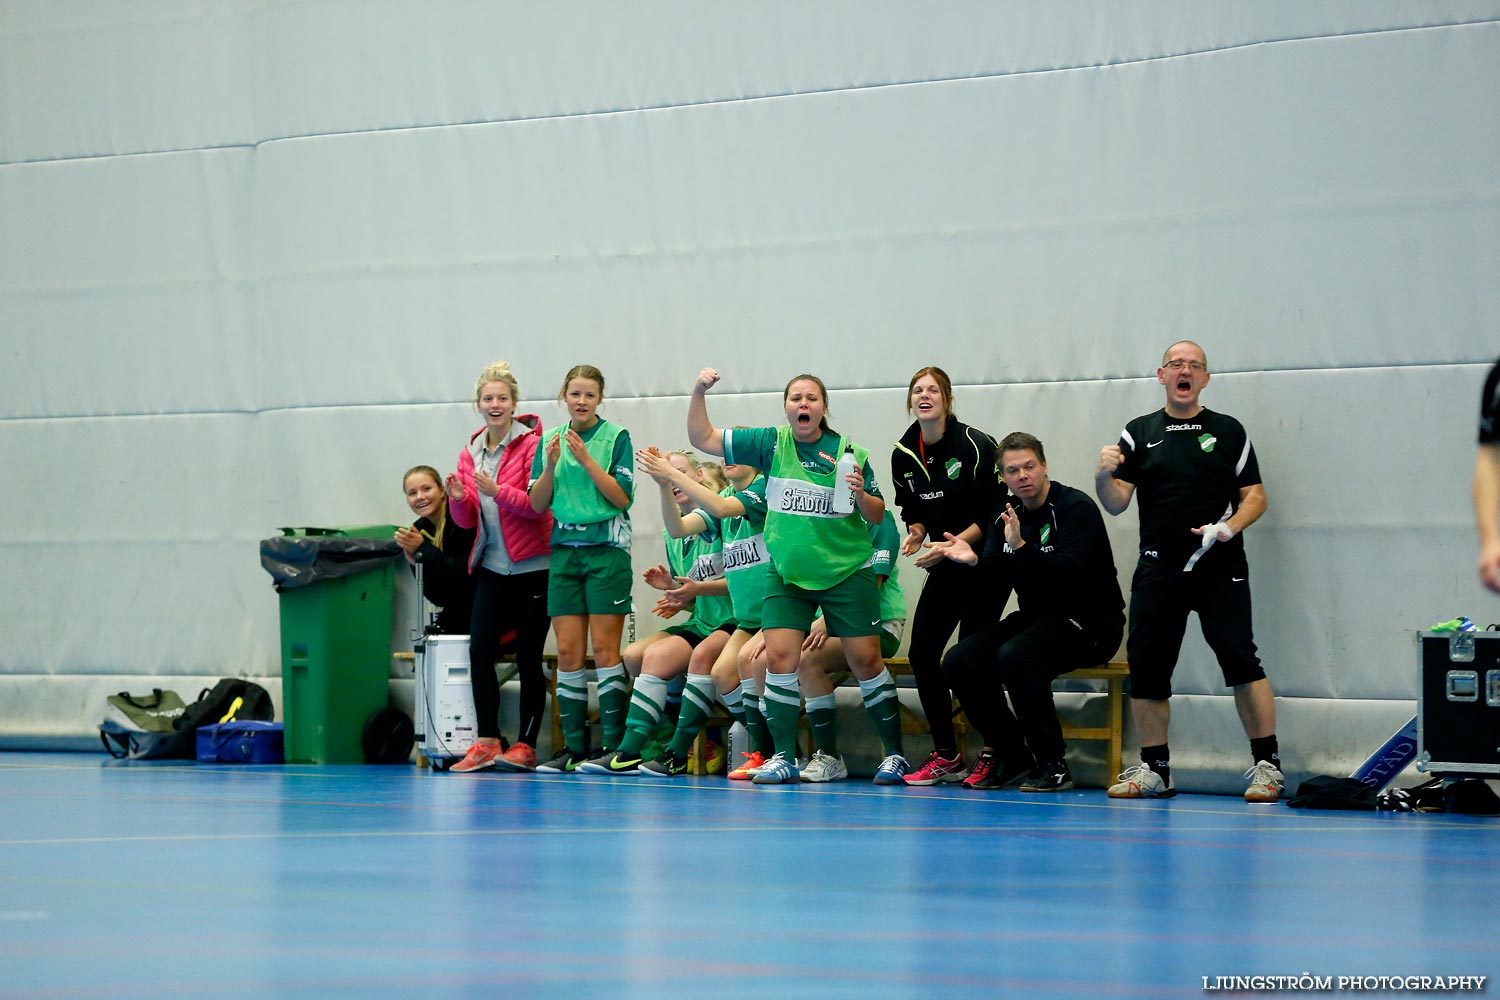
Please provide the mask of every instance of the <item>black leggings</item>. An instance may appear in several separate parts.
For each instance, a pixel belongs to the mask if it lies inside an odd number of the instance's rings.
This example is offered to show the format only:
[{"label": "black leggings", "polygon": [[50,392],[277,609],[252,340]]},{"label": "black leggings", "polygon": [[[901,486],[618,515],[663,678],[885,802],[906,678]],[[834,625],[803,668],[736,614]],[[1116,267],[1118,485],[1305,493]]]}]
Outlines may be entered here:
[{"label": "black leggings", "polygon": [[535,748],[545,713],[546,681],[542,666],[542,654],[550,622],[546,609],[548,574],[546,570],[506,576],[479,567],[475,573],[475,596],[470,622],[470,660],[477,733],[480,738],[499,738],[500,691],[494,662],[505,632],[515,630],[515,641],[506,648],[515,652],[521,680],[519,741]]},{"label": "black leggings", "polygon": [[957,626],[960,641],[999,618],[1004,603],[997,605],[982,583],[977,568],[946,561],[930,570],[913,615],[908,656],[922,709],[928,721],[935,750],[953,751],[957,748],[950,688],[941,666],[942,653]]},{"label": "black leggings", "polygon": [[1116,652],[1125,627],[1123,620],[1084,629],[1062,615],[1028,619],[1019,611],[963,640],[944,656],[943,669],[966,714],[987,744],[1008,760],[1023,760],[1027,751],[1040,765],[1060,761],[1065,757],[1065,743],[1055,710],[1051,685],[1056,677],[1071,670],[1103,664]]}]

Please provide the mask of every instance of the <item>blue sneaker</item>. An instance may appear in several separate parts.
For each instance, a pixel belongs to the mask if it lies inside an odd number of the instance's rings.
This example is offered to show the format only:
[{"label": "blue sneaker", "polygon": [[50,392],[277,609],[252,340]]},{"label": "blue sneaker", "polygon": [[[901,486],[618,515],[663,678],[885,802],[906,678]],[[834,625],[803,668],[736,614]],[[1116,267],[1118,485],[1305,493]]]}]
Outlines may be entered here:
[{"label": "blue sneaker", "polygon": [[884,758],[874,774],[873,784],[890,785],[904,785],[904,776],[910,771],[910,766],[904,757],[898,754],[893,754]]},{"label": "blue sneaker", "polygon": [[767,784],[798,783],[800,779],[800,772],[794,763],[786,758],[783,753],[778,752],[770,758],[757,770],[752,779],[755,784]]}]

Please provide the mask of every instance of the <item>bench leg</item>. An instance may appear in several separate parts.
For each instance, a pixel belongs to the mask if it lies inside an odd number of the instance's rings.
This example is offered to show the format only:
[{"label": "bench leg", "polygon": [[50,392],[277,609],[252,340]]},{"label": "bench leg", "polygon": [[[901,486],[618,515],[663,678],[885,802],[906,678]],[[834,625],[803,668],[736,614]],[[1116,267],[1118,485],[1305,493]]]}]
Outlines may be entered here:
[{"label": "bench leg", "polygon": [[1108,780],[1112,782],[1122,769],[1123,719],[1123,679],[1113,677],[1106,682],[1109,699],[1109,718],[1110,734],[1108,754],[1109,765]]}]

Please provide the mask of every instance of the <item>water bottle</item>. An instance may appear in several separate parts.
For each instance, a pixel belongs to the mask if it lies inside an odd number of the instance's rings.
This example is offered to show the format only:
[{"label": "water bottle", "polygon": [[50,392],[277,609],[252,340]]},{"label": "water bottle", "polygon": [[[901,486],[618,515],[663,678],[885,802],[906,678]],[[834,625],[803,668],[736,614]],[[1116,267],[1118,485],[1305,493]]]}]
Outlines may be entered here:
[{"label": "water bottle", "polygon": [[848,475],[856,471],[857,465],[852,445],[846,445],[846,449],[836,465],[832,509],[834,513],[843,514],[851,513],[854,509],[853,490],[847,480]]},{"label": "water bottle", "polygon": [[726,740],[728,755],[725,771],[731,771],[741,766],[744,762],[745,755],[751,752],[752,746],[748,730],[744,724],[735,721],[730,727],[726,735]]}]

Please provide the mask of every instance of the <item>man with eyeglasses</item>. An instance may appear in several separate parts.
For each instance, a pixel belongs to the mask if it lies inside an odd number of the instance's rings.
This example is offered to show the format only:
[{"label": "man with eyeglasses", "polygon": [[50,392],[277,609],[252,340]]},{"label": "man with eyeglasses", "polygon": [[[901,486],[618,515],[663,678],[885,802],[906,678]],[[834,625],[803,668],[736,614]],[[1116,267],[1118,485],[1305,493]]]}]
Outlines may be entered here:
[{"label": "man with eyeglasses", "polygon": [[1174,795],[1168,740],[1171,682],[1190,611],[1197,611],[1204,638],[1215,654],[1251,746],[1252,767],[1244,775],[1250,781],[1244,797],[1249,802],[1275,802],[1284,786],[1276,734],[1274,694],[1261,666],[1253,638],[1248,568],[1241,533],[1264,513],[1267,504],[1255,452],[1239,421],[1201,406],[1199,396],[1210,380],[1205,351],[1193,341],[1180,341],[1167,349],[1156,375],[1167,395],[1164,409],[1130,420],[1117,443],[1103,448],[1094,483],[1100,503],[1110,514],[1121,514],[1139,490],[1140,552],[1132,582],[1127,645],[1131,676],[1131,707],[1143,762],[1126,770],[1107,793],[1115,798],[1160,798]]}]

